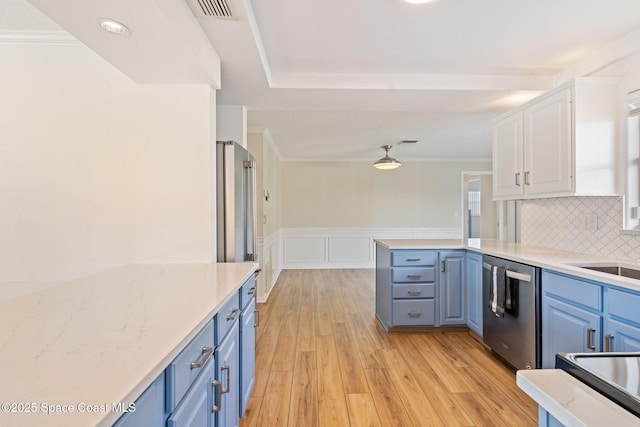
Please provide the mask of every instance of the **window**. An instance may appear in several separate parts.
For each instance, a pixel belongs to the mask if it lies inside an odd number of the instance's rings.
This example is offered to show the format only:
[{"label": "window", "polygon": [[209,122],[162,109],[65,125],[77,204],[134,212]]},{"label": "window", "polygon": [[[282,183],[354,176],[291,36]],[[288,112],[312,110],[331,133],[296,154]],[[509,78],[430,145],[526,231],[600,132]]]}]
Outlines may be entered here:
[{"label": "window", "polygon": [[628,101],[629,109],[627,123],[627,162],[626,169],[627,173],[625,209],[625,229],[636,230],[640,230],[640,98],[639,90],[631,94],[636,96]]}]

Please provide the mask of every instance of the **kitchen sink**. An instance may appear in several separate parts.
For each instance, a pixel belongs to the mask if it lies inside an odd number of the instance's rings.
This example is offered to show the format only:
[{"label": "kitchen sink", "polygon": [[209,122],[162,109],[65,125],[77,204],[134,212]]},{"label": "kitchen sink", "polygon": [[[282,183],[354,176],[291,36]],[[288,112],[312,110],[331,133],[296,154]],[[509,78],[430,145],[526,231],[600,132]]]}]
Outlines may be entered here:
[{"label": "kitchen sink", "polygon": [[621,265],[589,264],[574,264],[574,266],[582,268],[605,273],[618,276],[636,279],[640,280],[640,269],[630,267]]},{"label": "kitchen sink", "polygon": [[606,353],[569,353],[556,355],[556,368],[563,370],[636,415],[640,416],[640,352],[622,353]]}]

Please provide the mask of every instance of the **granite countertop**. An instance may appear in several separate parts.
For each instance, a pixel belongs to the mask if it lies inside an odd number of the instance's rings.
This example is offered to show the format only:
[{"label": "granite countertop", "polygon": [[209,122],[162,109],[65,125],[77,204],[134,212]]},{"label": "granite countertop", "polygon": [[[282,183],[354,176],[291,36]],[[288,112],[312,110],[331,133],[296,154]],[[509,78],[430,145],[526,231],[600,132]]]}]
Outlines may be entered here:
[{"label": "granite countertop", "polygon": [[[111,404],[121,402],[128,406],[155,380],[182,349],[254,272],[258,265],[254,263],[226,263],[222,264],[187,264],[129,265],[96,275],[0,302],[0,402],[2,406],[0,425],[7,426],[61,425],[70,426],[111,425],[122,413],[111,412]],[[61,405],[52,409],[59,410],[73,408],[73,412],[44,413],[51,405]],[[14,403],[19,413],[8,412],[6,403]],[[86,411],[95,406],[96,412]]]},{"label": "granite countertop", "polygon": [[509,259],[514,261],[539,267],[633,290],[640,291],[640,280],[603,273],[578,267],[576,264],[588,265],[611,264],[622,265],[640,269],[640,264],[604,257],[533,246],[487,239],[471,239],[467,240],[453,239],[376,239],[376,243],[392,250],[443,249],[465,249],[480,253]]}]

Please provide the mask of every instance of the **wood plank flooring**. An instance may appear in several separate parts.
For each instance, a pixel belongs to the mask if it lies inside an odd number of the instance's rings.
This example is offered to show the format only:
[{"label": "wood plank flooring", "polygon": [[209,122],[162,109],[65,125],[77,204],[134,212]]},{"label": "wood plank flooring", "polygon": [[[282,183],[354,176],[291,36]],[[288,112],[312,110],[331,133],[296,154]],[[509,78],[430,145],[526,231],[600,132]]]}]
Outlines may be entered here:
[{"label": "wood plank flooring", "polygon": [[267,303],[258,305],[260,322],[257,329],[256,376],[254,388],[240,427],[264,426],[268,427],[281,426],[309,427],[358,426],[533,426],[537,425],[537,405],[516,386],[514,373],[500,362],[467,332],[395,333],[387,334],[375,317],[375,270],[284,270]]}]

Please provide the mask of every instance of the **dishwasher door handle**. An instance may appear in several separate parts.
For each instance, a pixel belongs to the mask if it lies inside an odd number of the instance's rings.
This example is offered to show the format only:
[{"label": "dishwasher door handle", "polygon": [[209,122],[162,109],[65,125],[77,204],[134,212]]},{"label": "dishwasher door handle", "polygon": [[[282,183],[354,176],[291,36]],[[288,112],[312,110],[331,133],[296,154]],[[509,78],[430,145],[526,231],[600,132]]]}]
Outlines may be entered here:
[{"label": "dishwasher door handle", "polygon": [[[505,270],[506,272],[506,276],[510,278],[525,282],[531,282],[531,279],[532,281],[531,275],[520,273],[513,271],[509,270]],[[483,268],[487,270],[491,270],[493,266],[485,262],[483,262]]]}]

